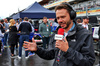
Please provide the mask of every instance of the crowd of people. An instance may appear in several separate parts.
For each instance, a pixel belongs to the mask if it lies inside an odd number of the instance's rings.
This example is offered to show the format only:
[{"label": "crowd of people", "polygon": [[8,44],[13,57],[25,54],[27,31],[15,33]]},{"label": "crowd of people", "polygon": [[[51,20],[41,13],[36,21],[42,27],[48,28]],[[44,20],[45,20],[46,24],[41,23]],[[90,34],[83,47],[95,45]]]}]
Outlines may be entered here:
[{"label": "crowd of people", "polygon": [[[7,19],[4,19],[0,20],[0,51],[0,55],[2,55],[2,51],[1,50],[3,50],[5,48],[10,47],[11,53],[11,58],[17,57],[16,56],[14,53],[15,48],[19,50],[19,53],[18,58],[20,58],[22,54],[22,51],[23,41],[29,41],[30,33],[34,33],[34,28],[30,22],[29,21],[28,17],[24,17],[23,22],[21,17],[19,20],[19,22],[17,22],[13,19],[11,19],[10,18],[9,23]],[[27,50],[25,56],[27,59],[28,55],[28,51]],[[19,45],[19,49],[18,47]]]},{"label": "crowd of people", "polygon": [[[100,7],[99,9],[100,5],[98,4],[93,5],[95,4],[91,5],[89,5],[88,4],[87,9],[90,10],[100,9]],[[86,11],[86,6],[78,8],[75,9],[77,12]]]},{"label": "crowd of people", "polygon": [[[43,17],[43,21],[39,26],[38,21],[35,25],[32,24],[32,20],[30,19],[27,18],[29,17],[24,17],[23,21],[22,18],[18,18],[20,19],[17,21],[13,20],[15,19],[10,19],[9,21],[6,19],[4,19],[0,20],[0,47],[1,45],[0,49],[1,49],[0,51],[0,55],[2,55],[2,51],[1,50],[3,50],[5,48],[10,47],[11,53],[11,58],[15,58],[16,56],[14,53],[15,48],[20,51],[19,52],[18,58],[21,59],[22,53],[23,42],[26,41],[32,41],[32,39],[34,36],[34,31],[37,32],[39,32],[41,34],[43,43],[43,48],[44,48],[46,49],[48,44],[51,33],[53,31],[58,27],[58,23],[54,22],[50,27],[50,23],[47,21],[47,17]],[[31,52],[25,51],[25,56],[26,58],[30,57],[28,56],[29,54],[32,55],[36,54]],[[44,26],[42,25],[43,23],[44,25]],[[38,25],[36,25],[37,23]],[[46,23],[46,27],[45,25]],[[18,47],[19,45],[19,49]],[[37,26],[39,27],[36,27]]]}]

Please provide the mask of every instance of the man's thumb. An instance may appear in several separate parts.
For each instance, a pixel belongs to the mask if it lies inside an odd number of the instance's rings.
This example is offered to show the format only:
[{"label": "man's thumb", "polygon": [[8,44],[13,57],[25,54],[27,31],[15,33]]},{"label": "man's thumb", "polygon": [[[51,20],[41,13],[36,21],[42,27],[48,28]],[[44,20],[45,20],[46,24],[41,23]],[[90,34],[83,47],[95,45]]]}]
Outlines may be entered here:
[{"label": "man's thumb", "polygon": [[32,42],[35,42],[34,38],[32,38]]},{"label": "man's thumb", "polygon": [[64,41],[67,42],[66,36]]}]

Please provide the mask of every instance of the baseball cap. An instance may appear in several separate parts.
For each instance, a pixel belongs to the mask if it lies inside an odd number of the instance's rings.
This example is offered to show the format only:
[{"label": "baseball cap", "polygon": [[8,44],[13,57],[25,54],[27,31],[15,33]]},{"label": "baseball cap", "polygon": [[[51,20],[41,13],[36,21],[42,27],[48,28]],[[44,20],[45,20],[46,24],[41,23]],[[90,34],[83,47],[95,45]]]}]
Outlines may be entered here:
[{"label": "baseball cap", "polygon": [[88,16],[84,16],[83,19],[89,19],[89,17]]}]

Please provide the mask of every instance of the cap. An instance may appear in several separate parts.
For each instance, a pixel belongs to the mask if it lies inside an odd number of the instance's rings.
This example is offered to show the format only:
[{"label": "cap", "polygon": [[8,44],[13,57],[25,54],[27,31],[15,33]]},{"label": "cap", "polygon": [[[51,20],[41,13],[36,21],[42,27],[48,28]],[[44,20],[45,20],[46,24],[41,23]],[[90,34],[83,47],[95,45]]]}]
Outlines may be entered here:
[{"label": "cap", "polygon": [[83,19],[89,19],[89,17],[88,16],[84,16]]}]

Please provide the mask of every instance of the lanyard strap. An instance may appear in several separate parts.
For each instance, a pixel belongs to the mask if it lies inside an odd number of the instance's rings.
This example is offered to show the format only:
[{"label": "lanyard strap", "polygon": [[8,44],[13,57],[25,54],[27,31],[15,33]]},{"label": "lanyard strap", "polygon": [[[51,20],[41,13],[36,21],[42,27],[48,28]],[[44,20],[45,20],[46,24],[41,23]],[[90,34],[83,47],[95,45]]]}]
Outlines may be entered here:
[{"label": "lanyard strap", "polygon": [[[59,65],[59,63],[61,54],[61,50],[59,50],[56,61]],[[73,26],[71,28],[68,32],[66,36],[65,37],[65,32],[64,34],[65,38],[67,36],[69,32],[73,30],[75,26],[75,23],[73,21]]]},{"label": "lanyard strap", "polygon": [[73,21],[73,25],[70,30],[66,33],[64,33],[65,38],[69,33],[69,32],[73,30],[75,26],[75,23]]}]

